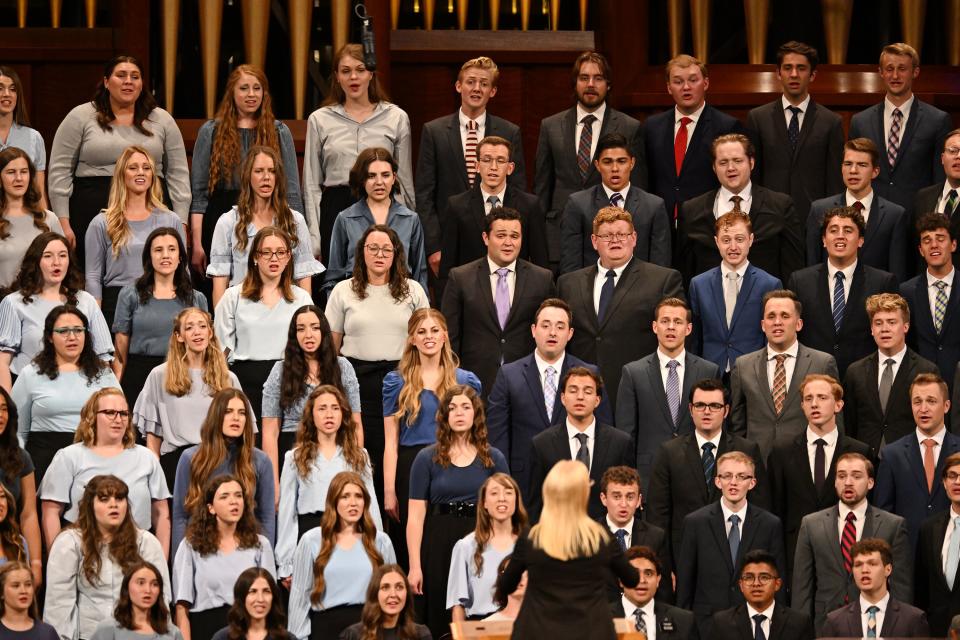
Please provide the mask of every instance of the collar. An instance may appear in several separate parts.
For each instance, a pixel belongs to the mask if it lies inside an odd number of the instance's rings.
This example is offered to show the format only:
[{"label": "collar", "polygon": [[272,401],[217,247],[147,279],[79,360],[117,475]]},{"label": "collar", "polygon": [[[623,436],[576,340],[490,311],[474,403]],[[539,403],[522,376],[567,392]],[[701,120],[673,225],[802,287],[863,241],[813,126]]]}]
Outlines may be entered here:
[{"label": "collar", "polygon": [[595,442],[596,421],[595,417],[588,427],[582,431],[579,430],[572,425],[568,417],[565,422],[568,440],[573,440],[576,434],[585,433],[588,437],[588,442]]},{"label": "collar", "polygon": [[847,289],[851,286],[854,274],[858,265],[858,260],[856,259],[848,266],[843,269],[839,269],[832,264],[828,258],[826,264],[828,272],[828,276],[831,282],[835,279],[835,275],[838,271],[844,273],[844,285]]},{"label": "collar", "polygon": [[[461,107],[458,111],[458,115],[460,127],[465,130],[470,119],[466,116]],[[473,120],[478,124],[478,129],[485,127],[485,123],[487,116],[487,112],[485,111]]]},{"label": "collar", "polygon": [[[372,213],[367,203],[367,199],[363,198],[341,212],[345,218],[349,218],[362,219],[368,217],[372,218]],[[406,216],[412,213],[403,205],[397,201],[392,194],[388,215],[388,219],[391,216]]]},{"label": "collar", "polygon": [[724,499],[721,497],[719,501],[723,515],[723,519],[725,523],[729,521],[729,517],[735,514],[739,516],[740,518],[739,526],[741,527],[741,537],[742,535],[742,529],[747,514],[748,504],[747,500],[744,501],[741,509],[735,512],[729,509]]},{"label": "collar", "polygon": [[382,112],[393,104],[380,100],[373,105],[373,109],[370,116],[361,123],[359,123],[345,111],[344,102],[328,106],[329,109],[353,123],[361,125],[365,125],[369,123]]},{"label": "collar", "polygon": [[727,274],[732,273],[737,273],[742,281],[745,277],[745,274],[749,266],[749,261],[745,260],[738,268],[732,269],[722,260],[720,266],[722,281],[726,279]]},{"label": "collar", "polygon": [[839,510],[839,518],[841,522],[845,522],[847,514],[852,511],[856,516],[856,521],[861,527],[865,521],[865,515],[869,505],[868,499],[864,498],[859,505],[852,509],[842,502],[843,501],[838,502]]},{"label": "collar", "polygon": [[[800,109],[802,115],[806,115],[808,111],[809,106],[811,99],[809,92],[807,96],[799,105],[795,105]],[[781,104],[783,112],[787,112],[787,110],[790,106],[794,106],[788,101],[786,97],[782,95],[781,100]]]},{"label": "collar", "polygon": [[[889,589],[882,598],[878,602],[874,603],[867,601],[861,593],[859,600],[861,614],[866,614],[869,607],[874,606],[879,609],[878,614],[885,614],[886,611],[889,604],[890,596]],[[878,629],[878,637],[880,635]]]},{"label": "collar", "polygon": [[[859,200],[863,205],[865,210],[869,215],[875,195],[875,194],[871,186],[869,193]],[[845,192],[845,200],[846,206],[851,207],[858,200],[852,194],[848,188]]]},{"label": "collar", "polygon": [[749,623],[753,626],[754,622],[753,617],[758,614],[766,616],[766,621],[772,624],[772,620],[775,607],[777,601],[773,600],[767,609],[760,611],[755,609],[748,603],[746,604]]},{"label": "collar", "polygon": [[940,200],[944,200],[947,196],[948,193],[952,190],[958,191],[960,194],[960,187],[951,187],[949,179],[944,181],[944,187],[942,191],[940,196]]},{"label": "collar", "polygon": [[699,120],[705,108],[706,104],[705,102],[693,113],[689,115],[686,115],[680,112],[678,108],[675,105],[674,114],[674,124],[678,125],[682,117],[690,118],[693,124],[696,124]]},{"label": "collar", "polygon": [[[798,356],[799,346],[799,342],[795,341],[789,348],[780,353],[784,353],[791,357],[795,360]],[[768,345],[767,350],[767,360],[773,360],[779,353],[771,349]]]},{"label": "collar", "polygon": [[672,360],[676,360],[678,362],[679,368],[683,368],[685,360],[685,349],[680,352],[675,358],[672,358],[663,353],[658,346],[656,352],[660,365],[661,370],[667,368],[667,364]]},{"label": "collar", "polygon": [[629,600],[625,594],[621,596],[621,602],[624,612],[624,617],[633,620],[636,610],[641,610],[644,614],[644,619],[648,628],[656,624],[655,607],[655,598],[651,597],[645,605],[639,607]]},{"label": "collar", "polygon": [[499,192],[493,193],[486,190],[482,182],[480,184],[480,189],[482,202],[485,204],[490,196],[495,196],[499,198],[500,207],[504,207],[504,202],[505,194],[507,187],[507,181],[505,180]]},{"label": "collar", "polygon": [[717,196],[720,202],[727,203],[731,197],[736,195],[741,197],[743,202],[751,199],[752,193],[752,179],[737,195],[727,189],[726,187],[722,186],[720,188]]},{"label": "collar", "polygon": [[[604,118],[606,107],[606,102],[604,101],[595,111],[591,112],[585,110],[581,104],[577,101],[576,108],[576,122],[578,126],[584,117],[589,114],[594,115],[597,119],[598,122],[602,122]],[[594,136],[598,138],[600,136]]]},{"label": "collar", "polygon": [[[911,97],[898,107],[892,103],[886,95],[884,99],[884,119],[892,118],[892,116],[894,109],[899,109],[905,119],[910,115],[916,95],[912,93]],[[901,132],[901,140],[902,142],[903,132]]]},{"label": "collar", "polygon": [[550,363],[544,360],[540,355],[536,349],[534,351],[534,359],[542,379],[546,367],[551,366],[556,370],[557,378],[557,385],[559,386],[561,372],[565,357],[565,352],[562,353],[556,362]]},{"label": "collar", "polygon": [[722,428],[712,439],[708,440],[697,431],[694,432],[699,452],[702,456],[703,445],[709,442],[714,445],[713,451],[715,458],[718,454],[719,446],[722,434]]},{"label": "collar", "polygon": [[515,260],[504,267],[501,267],[491,260],[488,255],[486,258],[488,265],[489,273],[492,277],[492,275],[496,274],[497,270],[501,268],[505,268],[509,271],[515,273],[516,269],[517,260]]},{"label": "collar", "polygon": [[915,431],[921,451],[921,455],[924,449],[922,442],[930,437],[936,442],[936,446],[940,446],[942,447],[946,431],[945,425],[941,425],[940,430],[935,434],[931,436],[925,435],[918,429]]},{"label": "collar", "polygon": [[905,357],[907,350],[906,344],[897,354],[889,356],[884,355],[878,350],[877,354],[879,367],[882,369],[885,365],[885,360],[892,358],[895,362],[895,366],[899,367]]},{"label": "collar", "polygon": [[624,204],[626,203],[630,188],[630,183],[628,182],[624,187],[624,188],[618,191],[614,191],[607,187],[605,184],[601,183],[601,185],[607,197],[608,202],[614,193],[618,193],[622,196]]},{"label": "collar", "polygon": [[937,278],[931,275],[928,270],[926,271],[927,285],[928,287],[932,287],[937,282],[942,280],[943,282],[947,283],[948,286],[952,287],[953,282],[956,271],[952,267],[950,273],[945,276],[941,278]]},{"label": "collar", "polygon": [[821,436],[816,434],[808,425],[806,432],[806,441],[808,446],[813,445],[814,441],[821,438],[826,442],[827,446],[831,447],[835,447],[838,441],[839,435],[839,429],[836,427],[828,433]]},{"label": "collar", "polygon": [[613,533],[620,529],[624,529],[628,535],[632,535],[632,531],[635,521],[635,517],[631,517],[627,524],[622,527],[615,524],[610,518],[609,513],[605,518],[606,524],[611,533]]},{"label": "collar", "polygon": [[[633,258],[632,257],[625,263],[619,267],[613,268],[617,278],[621,277],[624,270],[631,262]],[[599,259],[597,263],[598,272],[598,276],[605,277],[606,272],[610,269],[603,267]]]}]

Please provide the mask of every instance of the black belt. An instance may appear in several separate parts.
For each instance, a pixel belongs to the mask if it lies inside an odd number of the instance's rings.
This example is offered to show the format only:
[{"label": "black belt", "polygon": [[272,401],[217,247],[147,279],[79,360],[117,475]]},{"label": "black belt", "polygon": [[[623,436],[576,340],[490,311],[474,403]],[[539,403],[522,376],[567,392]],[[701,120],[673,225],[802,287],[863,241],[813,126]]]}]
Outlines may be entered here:
[{"label": "black belt", "polygon": [[429,514],[433,515],[452,515],[456,517],[476,517],[476,504],[463,502],[450,502],[452,503],[430,504]]}]

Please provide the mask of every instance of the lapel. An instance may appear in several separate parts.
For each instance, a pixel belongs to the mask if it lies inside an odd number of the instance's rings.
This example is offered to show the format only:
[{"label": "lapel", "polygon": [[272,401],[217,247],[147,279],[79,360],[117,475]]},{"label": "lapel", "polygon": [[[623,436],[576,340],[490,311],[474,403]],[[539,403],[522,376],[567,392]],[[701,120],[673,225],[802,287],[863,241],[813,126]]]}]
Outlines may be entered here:
[{"label": "lapel", "polygon": [[497,314],[496,306],[494,300],[494,293],[490,277],[489,266],[486,255],[484,257],[477,260],[477,266],[476,275],[477,287],[476,291],[481,292],[481,298],[485,301],[488,313],[488,318],[498,334],[501,330]]},{"label": "lapel", "polygon": [[456,166],[457,173],[463,185],[469,184],[466,168],[464,150],[459,128],[459,110],[451,116],[448,122],[447,129],[447,141],[450,152],[450,157]]},{"label": "lapel", "polygon": [[[757,352],[757,356],[754,363],[755,367],[755,376],[759,384],[770,415],[775,420],[777,414],[774,405],[769,382],[767,375],[767,358],[768,352],[765,347]],[[796,378],[796,372],[793,377]]]},{"label": "lapel", "polygon": [[[647,368],[647,374],[649,379],[649,383],[665,421],[670,425],[672,431],[676,434],[676,426],[673,421],[665,394],[665,390],[660,370],[660,360],[655,351],[650,357]],[[685,375],[683,380],[687,381],[691,376]]]},{"label": "lapel", "polygon": [[850,324],[847,317],[847,307],[850,307],[851,313],[858,300],[862,310],[863,301],[865,298],[862,294],[865,287],[865,280],[866,278],[864,262],[859,259],[851,280],[849,293],[845,307],[843,320],[840,327],[840,333],[847,336],[850,332]]},{"label": "lapel", "polygon": [[733,314],[731,318],[730,331],[736,323],[743,310],[743,307],[750,298],[751,291],[755,283],[756,267],[750,264],[744,275],[743,282],[738,293],[736,302]]},{"label": "lapel", "polygon": [[[729,574],[732,575],[734,571],[733,561],[731,557],[729,543],[722,511],[719,501],[710,504],[709,517],[709,526],[716,540],[719,555],[724,558],[725,565]],[[741,539],[740,549],[744,547],[743,539]],[[742,530],[745,523],[740,526]]]},{"label": "lapel", "polygon": [[824,317],[823,320],[831,327],[831,331],[835,334],[832,312],[833,307],[829,289],[829,272],[827,268],[826,257],[825,261],[816,266],[816,298],[819,302],[818,309],[814,311]]},{"label": "lapel", "polygon": [[905,129],[901,138],[899,149],[896,162],[894,166],[894,171],[899,165],[904,156],[915,133],[918,129],[923,118],[923,110],[919,98],[915,96],[908,118]]},{"label": "lapel", "polygon": [[800,384],[809,372],[811,366],[810,359],[810,352],[801,343],[798,348],[797,359],[793,375],[784,400],[784,411],[788,401],[793,398],[795,394],[799,394],[799,388]]},{"label": "lapel", "polygon": [[681,395],[678,416],[678,422],[682,420],[689,411],[686,400],[689,396],[690,390],[694,383],[697,382],[700,376],[696,376],[691,372],[695,364],[694,360],[695,356],[688,351],[685,351],[685,356],[683,365],[684,369],[684,379],[681,390]]},{"label": "lapel", "polygon": [[874,537],[877,527],[876,519],[878,518],[880,514],[873,506],[868,504],[864,519],[864,525],[861,534],[861,540]]},{"label": "lapel", "polygon": [[[703,465],[700,451],[698,448],[695,434],[692,433],[687,436],[690,440],[683,450],[684,460],[685,465],[692,473],[691,475],[696,476],[695,469],[700,471],[700,481],[695,481],[693,484],[699,487],[700,494],[703,505],[709,502],[711,493],[710,486],[706,482],[703,473]],[[720,446],[715,454],[718,458],[724,445],[724,437],[721,435]]]},{"label": "lapel", "polygon": [[861,256],[873,243],[878,230],[881,226],[883,218],[886,214],[886,208],[881,205],[879,196],[875,191],[864,235],[864,243],[859,252]]},{"label": "lapel", "polygon": [[[957,291],[960,286],[960,279],[954,277],[954,284],[951,289],[948,299],[947,308],[945,312],[944,321],[941,333],[946,334],[950,327],[952,321],[958,312],[958,304],[960,304],[960,296]],[[921,280],[925,290],[927,289],[926,284],[926,276],[925,271]],[[929,315],[929,305],[924,305],[927,309]]]},{"label": "lapel", "polygon": [[[724,317],[723,327],[729,336],[730,328],[726,326],[725,318],[725,302],[723,288],[723,275],[719,266],[712,269],[707,279],[709,290],[713,305],[713,309],[724,312],[721,317]],[[736,307],[735,312],[734,317],[736,314]]]},{"label": "lapel", "polygon": [[[885,151],[887,146],[884,131],[883,115],[884,107],[883,99],[879,104],[874,105],[873,112],[870,116],[872,129],[872,138],[877,144],[880,154],[880,163],[889,170],[889,165]],[[903,146],[901,141],[901,148]]]},{"label": "lapel", "polygon": [[603,184],[592,186],[593,194],[592,204],[594,212],[599,211],[599,209],[610,205],[609,201],[606,197],[606,194],[602,185]]},{"label": "lapel", "polygon": [[632,214],[639,209],[641,190],[631,184],[628,190],[626,201],[624,204],[624,209]]},{"label": "lapel", "polygon": [[590,268],[580,272],[578,284],[582,301],[582,308],[584,309],[587,320],[595,334],[599,333],[600,327],[594,302],[593,293],[594,282],[598,274],[598,266],[595,262]]},{"label": "lapel", "polygon": [[610,466],[607,462],[609,457],[610,443],[607,437],[606,426],[597,421],[595,425],[595,437],[590,468],[590,474],[591,480],[599,486],[604,471]]},{"label": "lapel", "polygon": [[559,418],[561,412],[565,410],[560,400],[560,382],[568,370],[575,365],[572,361],[573,356],[566,352],[563,359],[563,363],[557,380],[557,384],[558,388],[555,400],[553,414],[550,418],[550,425],[554,424]]},{"label": "lapel", "polygon": [[[735,622],[740,638],[754,638],[754,632],[746,605],[740,605],[735,612]],[[778,617],[774,614],[774,621]]]},{"label": "lapel", "polygon": [[572,455],[570,445],[567,441],[567,434],[566,427],[563,423],[553,426],[554,430],[552,440],[552,445],[554,448],[554,460],[569,460],[574,459]]},{"label": "lapel", "polygon": [[[640,277],[641,261],[632,257],[624,269],[614,290],[613,298],[609,304],[604,321],[604,326],[616,313],[616,309],[623,301],[627,295],[627,291],[633,286],[635,281]],[[591,302],[592,300],[592,290],[591,292]]]},{"label": "lapel", "polygon": [[[949,522],[953,512],[948,508],[948,511],[943,512],[937,516],[933,526],[933,534],[930,540],[930,546],[928,553],[930,558],[941,558],[943,544]],[[936,572],[940,586],[944,591],[952,592],[947,584],[945,575],[942,568],[942,564],[938,562],[937,566],[940,570]],[[955,579],[954,583],[955,589],[960,586]]]},{"label": "lapel", "polygon": [[757,535],[758,521],[758,515],[757,511],[759,508],[754,505],[748,503],[747,510],[741,528],[741,541],[738,549],[737,566],[740,566],[741,559],[748,550],[754,548],[753,542]]},{"label": "lapel", "polygon": [[[782,104],[782,96],[772,103],[772,109],[770,110],[771,122],[774,134],[774,148],[781,149],[790,149],[787,125],[784,110]],[[804,125],[801,129],[801,136],[803,136],[809,121],[806,115]],[[813,104],[811,99],[810,106]]]},{"label": "lapel", "polygon": [[920,446],[914,430],[901,446],[903,447],[906,460],[914,478],[920,487],[924,495],[929,495]]},{"label": "lapel", "polygon": [[[804,144],[810,136],[814,126],[818,113],[818,109],[816,103],[811,99],[808,105],[807,110],[804,116],[796,151],[793,156],[794,160],[798,158],[803,149]],[[782,116],[780,119],[785,131],[786,127],[785,119]]]},{"label": "lapel", "polygon": [[[838,437],[837,444],[834,455],[830,462],[825,481],[818,495],[818,505],[830,504],[838,499],[833,480],[835,477],[837,460],[842,454],[847,452],[846,448],[848,440],[838,425]],[[807,467],[809,473],[809,465]]]},{"label": "lapel", "polygon": [[[803,488],[809,495],[816,495],[817,492],[810,466],[806,461],[808,460],[806,430],[794,439],[793,444],[794,450],[791,458],[796,461],[796,467],[803,483]],[[839,455],[839,442],[831,463],[831,468],[834,461]],[[824,484],[828,484],[830,476],[828,472],[827,479]]]},{"label": "lapel", "polygon": [[[697,154],[697,146],[701,144],[701,140],[708,140],[712,142],[714,137],[712,134],[712,113],[710,105],[705,105],[704,109],[691,137],[689,138],[687,148],[681,168],[681,175],[686,168],[689,160],[691,163],[690,157]],[[670,126],[670,139],[669,145],[672,149],[674,145],[673,133],[675,126]],[[674,119],[677,112],[674,111]]]},{"label": "lapel", "polygon": [[893,631],[897,628],[897,622],[900,612],[900,603],[892,598],[892,595],[888,601],[887,610],[885,613],[883,623],[879,637],[890,637],[893,635]]},{"label": "lapel", "polygon": [[[840,571],[843,572],[844,561],[840,547],[840,539],[838,531],[839,505],[836,505],[823,512],[823,516],[820,520],[822,536],[827,546],[831,549],[830,553],[833,557],[835,567],[839,567]],[[866,518],[862,538],[866,537],[866,528],[870,518]],[[867,512],[869,515],[869,506]]]},{"label": "lapel", "polygon": [[[927,283],[927,270],[924,268],[917,279],[914,295],[918,303],[911,311],[916,313],[915,323],[923,323],[929,330],[932,334],[937,335],[930,308],[930,300]],[[954,291],[954,287],[951,287],[951,295],[948,299],[948,311]],[[945,314],[944,325],[950,320],[952,314]]]},{"label": "lapel", "polygon": [[[777,602],[774,607],[773,618],[770,627],[770,635],[768,640],[779,640],[785,631],[786,617],[785,607]],[[806,130],[810,123],[805,119],[803,130]],[[813,103],[811,102],[811,108]]]},{"label": "lapel", "polygon": [[[547,416],[544,397],[535,356],[532,354],[525,359],[523,366],[523,376],[526,381],[539,416],[547,426],[552,424],[552,416]],[[559,401],[559,391],[554,403],[555,412]],[[565,355],[564,362],[566,363],[569,357]],[[558,374],[558,383],[561,376]]]},{"label": "lapel", "polygon": [[575,106],[568,109],[561,121],[561,143],[564,151],[561,155],[568,167],[568,171],[573,171],[573,175],[579,176],[579,167],[577,163],[577,155],[576,150],[580,141],[575,140],[577,121],[576,123],[577,113]]},{"label": "lapel", "polygon": [[481,191],[477,185],[475,188],[471,189],[468,198],[468,214],[471,220],[476,226],[474,233],[474,237],[481,238],[485,230],[486,218],[486,214]]},{"label": "lapel", "polygon": [[[866,369],[867,393],[867,397],[868,403],[880,408],[879,390],[877,381],[879,378],[879,356],[877,350],[870,354]],[[898,370],[893,385],[897,380],[907,367],[907,360],[905,358]],[[888,412],[894,403],[888,401]],[[891,386],[891,391],[890,398],[895,398]]]},{"label": "lapel", "polygon": [[529,265],[525,260],[517,259],[515,266],[515,285],[513,298],[504,328],[509,327],[512,321],[517,318],[517,314],[521,312],[519,308],[521,306],[519,302],[522,298],[527,282],[527,278],[529,274]]}]

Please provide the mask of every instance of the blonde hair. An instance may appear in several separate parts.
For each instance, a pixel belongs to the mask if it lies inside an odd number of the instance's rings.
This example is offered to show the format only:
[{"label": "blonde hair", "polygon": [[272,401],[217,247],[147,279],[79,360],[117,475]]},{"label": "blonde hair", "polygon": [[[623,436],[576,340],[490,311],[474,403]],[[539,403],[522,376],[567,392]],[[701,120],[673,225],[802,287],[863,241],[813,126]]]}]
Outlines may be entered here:
[{"label": "blonde hair", "polygon": [[[97,443],[97,420],[99,399],[111,395],[115,395],[125,399],[125,395],[121,389],[113,387],[99,389],[92,394],[81,409],[80,420],[75,433],[74,443],[81,443],[88,447],[94,447]],[[122,439],[123,448],[132,448],[135,444],[136,437],[129,415],[126,419],[126,429]]]},{"label": "blonde hair", "polygon": [[562,561],[596,554],[610,537],[604,527],[589,517],[587,510],[590,489],[588,469],[580,461],[564,460],[556,463],[547,475],[542,488],[543,507],[539,523],[530,530],[529,537],[535,547],[542,549],[547,555]]},{"label": "blonde hair", "polygon": [[406,344],[397,368],[404,385],[398,397],[398,409],[394,416],[399,421],[406,419],[407,424],[413,423],[417,418],[421,409],[420,394],[424,389],[422,375],[420,354],[413,341],[416,331],[424,321],[433,318],[444,332],[444,343],[441,349],[440,362],[441,376],[434,394],[441,399],[447,390],[456,384],[456,370],[459,365],[459,360],[450,345],[446,320],[440,311],[430,308],[425,308],[414,311],[408,322],[408,335]]},{"label": "blonde hair", "polygon": [[756,462],[751,456],[741,451],[730,451],[721,455],[716,461],[716,469],[719,469],[722,463],[729,461],[732,462],[738,462],[747,465],[755,471],[756,469]]},{"label": "blonde hair", "polygon": [[880,57],[879,64],[883,65],[883,55],[905,56],[910,57],[914,68],[919,67],[920,63],[919,55],[915,48],[905,43],[893,43],[883,47]]},{"label": "blonde hair", "polygon": [[491,84],[496,88],[499,76],[499,70],[497,64],[490,58],[485,56],[481,56],[469,60],[464,63],[459,71],[457,81],[462,81],[463,75],[470,69],[474,68],[490,72],[491,76]]},{"label": "blonde hair", "polygon": [[670,75],[673,67],[687,68],[692,66],[696,66],[700,70],[701,74],[704,79],[708,78],[708,70],[706,64],[698,59],[687,54],[680,54],[667,62],[665,66],[665,74],[667,82],[671,81]]},{"label": "blonde hair", "polygon": [[910,310],[907,301],[900,295],[893,293],[883,293],[871,295],[865,300],[865,307],[868,317],[872,321],[875,315],[880,312],[899,312],[904,323],[909,323],[910,319]]},{"label": "blonde hair", "polygon": [[609,223],[613,223],[619,221],[623,221],[628,223],[632,232],[634,231],[634,227],[632,215],[619,207],[608,206],[600,209],[595,216],[592,223],[592,231],[595,236],[597,234],[601,225]]},{"label": "blonde hair", "polygon": [[229,376],[229,369],[221,346],[215,334],[210,314],[196,307],[191,307],[181,310],[174,319],[173,331],[170,338],[166,360],[166,369],[164,381],[164,389],[173,396],[181,397],[189,393],[193,386],[187,361],[187,345],[177,339],[181,334],[181,324],[192,314],[200,315],[207,324],[210,334],[209,342],[203,354],[202,379],[209,389],[211,395],[225,388],[232,386]]},{"label": "blonde hair", "polygon": [[118,257],[121,250],[131,238],[130,226],[124,213],[127,204],[128,194],[124,177],[126,167],[133,155],[138,153],[144,155],[151,169],[152,177],[151,185],[147,195],[147,208],[152,209],[163,208],[162,192],[154,160],[146,149],[138,145],[133,145],[125,148],[116,162],[111,183],[107,208],[103,210],[106,220],[106,232],[111,244],[113,256]]}]

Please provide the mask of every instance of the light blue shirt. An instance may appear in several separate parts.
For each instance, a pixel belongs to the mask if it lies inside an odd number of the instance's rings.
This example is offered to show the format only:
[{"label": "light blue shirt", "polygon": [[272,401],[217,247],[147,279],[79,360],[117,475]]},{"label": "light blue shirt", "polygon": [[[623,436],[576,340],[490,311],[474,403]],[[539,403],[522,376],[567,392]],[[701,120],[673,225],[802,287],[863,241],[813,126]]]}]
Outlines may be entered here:
[{"label": "light blue shirt", "polygon": [[501,561],[513,552],[513,547],[502,551],[494,549],[488,541],[482,553],[483,562],[481,574],[477,575],[474,557],[477,546],[474,531],[455,543],[452,553],[448,580],[446,605],[448,609],[456,605],[463,606],[467,616],[489,615],[499,610],[498,605],[493,602],[493,593],[498,575],[497,570]]},{"label": "light blue shirt", "polygon": [[203,557],[184,539],[177,548],[172,573],[174,603],[182,602],[188,604],[191,611],[198,612],[232,604],[234,600],[234,586],[239,575],[248,568],[260,566],[276,578],[273,552],[269,541],[264,535],[258,535],[259,545],[251,548],[237,549],[226,555],[220,551]]},{"label": "light blue shirt", "polygon": [[37,130],[30,127],[13,123],[6,140],[0,140],[0,151],[13,147],[21,149],[29,156],[37,171],[46,171],[46,152],[43,137]]},{"label": "light blue shirt", "polygon": [[[290,407],[282,409],[280,404],[283,361],[278,361],[274,365],[263,387],[262,404],[262,418],[282,418],[281,431],[290,432],[295,432],[299,425],[308,397],[317,386],[306,383],[303,395]],[[338,355],[337,360],[340,371],[342,385],[346,393],[350,408],[353,413],[360,413],[361,407],[358,381],[353,367],[347,358]]]}]

